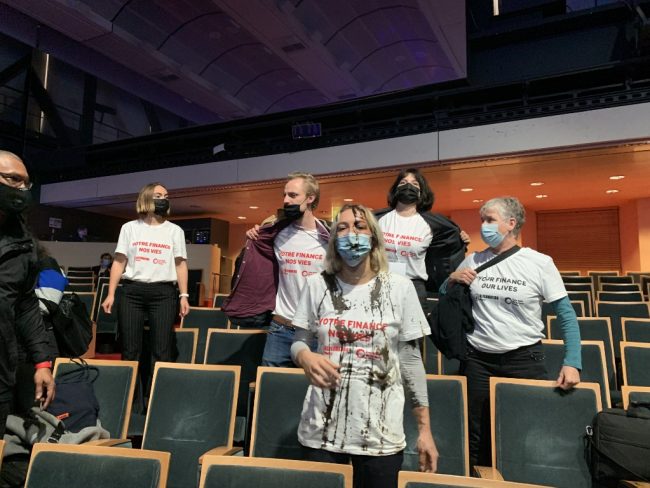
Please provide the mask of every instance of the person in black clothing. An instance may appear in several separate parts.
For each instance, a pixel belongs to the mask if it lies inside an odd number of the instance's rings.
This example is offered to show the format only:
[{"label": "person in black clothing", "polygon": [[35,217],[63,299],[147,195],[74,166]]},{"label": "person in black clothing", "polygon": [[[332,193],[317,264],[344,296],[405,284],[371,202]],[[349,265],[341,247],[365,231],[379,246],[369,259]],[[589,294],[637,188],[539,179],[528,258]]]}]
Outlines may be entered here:
[{"label": "person in black clothing", "polygon": [[113,256],[109,253],[103,253],[100,257],[100,265],[92,267],[92,271],[96,283],[98,278],[103,277],[110,277],[110,272],[113,261]]},{"label": "person in black clothing", "polygon": [[465,257],[466,247],[470,240],[468,235],[446,216],[430,212],[434,202],[434,195],[425,178],[416,167],[400,171],[388,192],[388,203],[390,207],[374,212],[383,234],[390,270],[412,279],[425,313],[427,312],[426,302],[427,292],[437,293],[440,286]]},{"label": "person in black clothing", "polygon": [[34,375],[35,389],[35,399],[42,403],[43,408],[47,407],[54,396],[55,386],[51,371],[53,358],[47,351],[47,337],[39,309],[39,303],[34,291],[37,274],[35,247],[32,237],[25,225],[22,214],[31,200],[29,175],[21,159],[14,154],[6,151],[0,151],[0,281],[1,285],[0,290],[0,434],[4,434],[6,420],[11,404],[18,354],[18,341],[22,343],[30,355],[37,369]]}]

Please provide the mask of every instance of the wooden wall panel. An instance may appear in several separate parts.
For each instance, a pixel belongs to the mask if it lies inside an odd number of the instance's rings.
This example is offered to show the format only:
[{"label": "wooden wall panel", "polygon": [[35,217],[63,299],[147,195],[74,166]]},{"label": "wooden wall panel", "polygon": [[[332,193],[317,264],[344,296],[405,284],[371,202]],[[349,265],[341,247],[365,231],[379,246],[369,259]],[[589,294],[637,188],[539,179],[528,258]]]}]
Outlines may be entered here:
[{"label": "wooden wall panel", "polygon": [[618,208],[602,208],[598,209],[584,209],[537,212],[537,246],[539,251],[552,257],[558,269],[603,270],[621,270],[621,262]]}]

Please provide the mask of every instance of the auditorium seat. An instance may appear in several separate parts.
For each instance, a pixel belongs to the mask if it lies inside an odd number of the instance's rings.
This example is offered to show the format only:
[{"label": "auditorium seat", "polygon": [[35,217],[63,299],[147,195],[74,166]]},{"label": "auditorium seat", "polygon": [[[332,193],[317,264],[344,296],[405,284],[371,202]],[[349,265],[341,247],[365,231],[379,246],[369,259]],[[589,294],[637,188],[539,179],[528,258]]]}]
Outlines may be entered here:
[{"label": "auditorium seat", "polygon": [[[599,341],[603,342],[608,375],[608,382],[610,393],[614,393],[617,389],[616,374],[615,358],[610,319],[607,317],[592,317],[588,318],[578,318],[578,322],[581,340],[592,341]],[[557,319],[553,316],[549,322],[549,331],[550,339],[559,340],[564,339],[561,329],[557,323]]]},{"label": "auditorium seat", "polygon": [[[98,374],[93,383],[93,387],[99,404],[99,418],[103,428],[107,430],[113,438],[126,438],[133,400],[138,367],[138,361],[100,360],[87,358],[86,363],[92,368],[97,368]],[[72,359],[64,358],[56,358],[53,372],[55,379],[64,373],[79,369],[79,364]]]},{"label": "auditorium seat", "polygon": [[352,466],[341,464],[274,459],[224,456],[206,456],[203,461],[199,488],[252,488],[256,487],[273,488],[290,488],[294,487],[315,488],[352,488]]},{"label": "auditorium seat", "polygon": [[637,386],[623,385],[622,390],[623,408],[626,409],[629,407],[631,402],[650,403],[650,387],[646,386]]},{"label": "auditorium seat", "polygon": [[256,378],[250,445],[250,456],[257,457],[304,460],[304,452],[298,441],[297,432],[301,416],[302,408],[309,384],[308,380],[302,369],[291,368],[259,367]]},{"label": "auditorium seat", "polygon": [[400,471],[398,481],[398,488],[428,488],[432,487],[441,488],[543,488],[542,485],[537,485],[522,483],[507,482],[502,480],[494,480],[441,474],[427,473],[419,473],[404,471]]},{"label": "auditorium seat", "polygon": [[195,362],[201,365],[204,361],[208,329],[215,328],[225,329],[228,328],[228,319],[225,313],[218,309],[210,307],[190,307],[190,312],[181,321],[181,328],[195,328],[199,330],[196,358]]},{"label": "auditorium seat", "polygon": [[178,351],[178,356],[176,360],[177,363],[186,363],[190,364],[195,363],[199,330],[198,329],[188,328],[175,328],[177,349]]},{"label": "auditorium seat", "polygon": [[133,488],[166,488],[170,459],[170,453],[164,452],[114,447],[105,447],[89,445],[79,445],[48,443],[36,443],[33,448],[27,475],[25,488],[50,488],[54,487],[77,488],[112,488],[116,487]]},{"label": "auditorium seat", "polygon": [[[492,446],[492,464],[505,480],[526,483],[535,483],[562,488],[592,488],[589,466],[585,456],[585,426],[591,425],[595,414],[602,409],[599,384],[582,382],[569,392],[556,388],[554,381],[496,378],[490,378],[491,417],[492,432],[496,434]],[[489,469],[483,470],[484,474],[495,471]]]},{"label": "auditorium seat", "polygon": [[245,441],[246,431],[249,408],[249,384],[256,380],[257,370],[261,365],[267,334],[266,330],[244,329],[234,330],[208,329],[207,346],[205,357],[205,364],[239,365],[241,369],[239,383],[239,394],[237,408],[236,428],[234,438],[235,442]]},{"label": "auditorium seat", "polygon": [[184,364],[158,362],[155,366],[151,391],[142,442],[142,448],[170,452],[172,456],[170,465],[168,485],[171,488],[184,488],[198,485],[199,459],[203,454],[213,454],[232,448],[240,366],[227,366]]},{"label": "auditorium seat", "polygon": [[[427,375],[427,389],[430,407],[429,412],[431,429],[439,454],[437,473],[469,476],[467,400],[466,377],[460,376]],[[404,451],[404,460],[401,470],[412,471],[419,471],[419,458],[417,449],[418,429],[409,398],[405,400],[404,423],[407,445]]]},{"label": "auditorium seat", "polygon": [[[605,407],[610,407],[611,404],[610,399],[609,376],[606,364],[604,349],[604,345],[602,341],[593,341],[583,340],[581,343],[582,369],[580,372],[580,381],[585,382],[598,383],[600,387],[601,398]],[[549,380],[556,380],[563,365],[564,355],[564,343],[560,340],[547,340],[542,341],[543,348],[545,356],[545,362]]]},{"label": "auditorium seat", "polygon": [[650,344],[646,343],[632,342],[621,342],[620,346],[621,350],[621,357],[623,376],[623,384],[631,386],[646,386],[650,387]]},{"label": "auditorium seat", "polygon": [[632,342],[641,342],[650,343],[650,319],[630,318],[622,318],[622,329],[623,341]]}]

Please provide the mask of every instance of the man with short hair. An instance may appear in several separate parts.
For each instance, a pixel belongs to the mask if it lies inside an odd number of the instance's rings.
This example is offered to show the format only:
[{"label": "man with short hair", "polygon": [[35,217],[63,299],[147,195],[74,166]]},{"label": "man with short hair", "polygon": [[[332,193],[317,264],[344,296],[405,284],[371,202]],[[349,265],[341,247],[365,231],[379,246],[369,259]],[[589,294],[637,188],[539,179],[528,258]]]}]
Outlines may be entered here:
[{"label": "man with short hair", "polygon": [[34,289],[37,275],[35,245],[32,237],[25,225],[22,214],[31,201],[29,176],[21,159],[13,153],[0,150],[0,437],[4,434],[6,419],[11,406],[18,352],[17,345],[19,341],[27,350],[35,366],[34,382],[36,387],[35,398],[45,409],[53,398],[55,386],[51,371],[53,358],[48,354],[47,344],[48,340],[39,309],[39,304]]},{"label": "man with short hair", "polygon": [[317,219],[313,213],[319,202],[320,192],[317,180],[311,174],[295,172],[288,175],[284,190],[284,205],[281,218],[270,225],[254,227],[247,232],[248,239],[230,296],[225,300],[222,307],[234,326],[264,328],[269,330],[262,362],[266,366],[294,367],[290,352],[295,330],[291,323],[307,276],[322,271],[330,232],[325,223]]}]

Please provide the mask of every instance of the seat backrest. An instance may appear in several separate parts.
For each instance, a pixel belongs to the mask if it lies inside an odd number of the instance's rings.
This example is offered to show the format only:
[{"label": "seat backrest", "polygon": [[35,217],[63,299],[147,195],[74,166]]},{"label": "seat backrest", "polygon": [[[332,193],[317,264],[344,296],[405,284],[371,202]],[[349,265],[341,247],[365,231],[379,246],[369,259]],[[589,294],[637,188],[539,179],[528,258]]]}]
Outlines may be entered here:
[{"label": "seat backrest", "polygon": [[89,283],[78,284],[74,283],[70,283],[65,287],[65,291],[70,292],[81,292],[92,293],[94,290],[93,283],[91,282]]},{"label": "seat backrest", "polygon": [[641,342],[650,343],[650,319],[632,318],[622,318],[622,340],[629,342]]},{"label": "seat backrest", "polygon": [[639,283],[601,283],[601,291],[620,292],[641,292],[641,287]]},{"label": "seat backrest", "polygon": [[440,374],[445,375],[460,375],[460,370],[461,364],[459,360],[454,358],[448,359],[444,354],[439,354],[439,368]]},{"label": "seat backrest", "polygon": [[[608,382],[610,390],[616,390],[616,377],[615,356],[610,321],[609,317],[591,317],[589,318],[578,318],[581,339],[587,341],[601,341],[604,345],[604,350],[608,376]],[[556,318],[552,317],[549,322],[549,334],[551,339],[558,340],[563,340],[563,334]]]},{"label": "seat backrest", "polygon": [[589,276],[563,275],[561,277],[563,282],[566,284],[593,284],[593,278]]},{"label": "seat backrest", "polygon": [[587,291],[591,293],[591,297],[595,297],[594,285],[586,283],[565,283],[564,285],[567,292],[572,291]]},{"label": "seat backrest", "polygon": [[239,394],[237,416],[246,417],[248,410],[248,385],[256,380],[258,367],[262,365],[262,360],[267,334],[265,330],[249,329],[228,330],[218,329],[208,329],[207,346],[205,357],[205,364],[241,365]]},{"label": "seat backrest", "polygon": [[614,349],[617,359],[620,353],[619,344],[622,339],[622,324],[621,320],[623,317],[636,318],[650,318],[650,305],[646,302],[639,301],[637,302],[610,302],[596,301],[596,312],[598,317],[610,317],[614,344]]},{"label": "seat backrest", "polygon": [[151,391],[142,442],[142,448],[170,452],[172,456],[168,484],[169,488],[197,486],[198,458],[211,449],[221,446],[232,447],[240,370],[239,366],[228,366],[183,364],[158,362],[155,366]]},{"label": "seat backrest", "polygon": [[[104,429],[108,430],[112,438],[126,438],[133,400],[138,368],[138,361],[132,361],[86,359],[87,364],[98,369],[99,374],[93,384],[93,388],[99,404],[99,418]],[[59,375],[80,367],[69,358],[57,358],[54,369],[54,379]]]},{"label": "seat backrest", "polygon": [[643,297],[640,291],[599,291],[597,294],[597,301],[623,302],[635,302],[642,301]]},{"label": "seat backrest", "polygon": [[620,275],[619,270],[613,270],[609,271],[587,271],[587,275],[593,278],[595,288],[597,291],[600,287],[600,278],[604,276],[612,276],[616,277]]},{"label": "seat backrest", "polygon": [[[427,375],[427,389],[430,407],[429,414],[432,433],[440,456],[438,460],[438,473],[451,474],[465,476],[469,476],[467,401],[466,377],[459,376]],[[404,419],[404,427],[407,445],[404,451],[404,459],[401,470],[419,471],[419,459],[417,447],[418,431],[416,420],[412,413],[412,406],[408,398],[405,402]]]},{"label": "seat backrest", "polygon": [[225,294],[218,293],[214,295],[213,300],[213,305],[211,305],[215,308],[221,308],[222,305],[224,301],[229,295]]},{"label": "seat backrest", "polygon": [[[610,399],[609,376],[606,364],[604,349],[604,345],[602,341],[589,341],[585,340],[581,341],[582,369],[580,373],[580,380],[586,382],[599,383],[601,390],[601,398],[606,407],[610,407]],[[563,364],[564,356],[564,344],[562,340],[544,340],[542,341],[549,380],[555,380]]]},{"label": "seat backrest", "polygon": [[562,488],[587,488],[592,486],[589,467],[585,457],[585,436],[586,426],[591,425],[595,414],[602,409],[599,384],[582,382],[569,392],[558,389],[554,381],[501,378],[492,377],[490,381],[490,398],[493,465],[500,471],[506,481],[531,482]]},{"label": "seat backrest", "polygon": [[650,271],[626,271],[625,274],[626,276],[630,276],[633,278],[633,282],[636,283],[641,283],[641,276],[650,276]]},{"label": "seat backrest", "polygon": [[76,292],[77,295],[86,308],[88,312],[89,317],[91,316],[96,294],[93,292]]},{"label": "seat backrest", "polygon": [[175,329],[177,349],[178,349],[178,356],[176,360],[177,363],[195,363],[198,337],[199,332],[198,329],[187,328],[179,329]]},{"label": "seat backrest", "polygon": [[33,446],[25,488],[49,488],[53,487],[82,488],[142,487],[155,488],[162,488],[166,487],[170,458],[170,454],[166,452],[151,451],[126,448],[82,445],[38,443]]},{"label": "seat backrest", "polygon": [[447,488],[542,488],[542,485],[534,485],[526,483],[517,483],[499,480],[465,477],[444,474],[424,473],[420,473],[405,471],[400,471],[398,479],[398,488],[427,488],[432,487]]},{"label": "seat backrest", "polygon": [[423,343],[423,360],[425,368],[425,372],[428,374],[439,374],[439,357],[440,353],[433,342],[430,336],[425,336]]},{"label": "seat backrest", "polygon": [[100,277],[95,286],[95,291],[96,297],[91,313],[91,319],[95,321],[102,303],[105,299],[108,292],[109,277]]},{"label": "seat backrest", "polygon": [[250,456],[260,457],[304,460],[304,451],[298,440],[297,433],[303,406],[309,385],[308,379],[301,369],[288,368],[260,367],[257,374],[250,446]]},{"label": "seat backrest", "polygon": [[181,320],[181,328],[195,328],[199,330],[196,358],[195,362],[201,365],[204,361],[208,329],[215,328],[225,329],[228,328],[228,319],[225,313],[219,309],[208,307],[190,307],[190,312]]},{"label": "seat backrest", "polygon": [[623,379],[623,384],[633,386],[650,386],[650,344],[637,342],[620,342]]},{"label": "seat backrest", "polygon": [[559,272],[561,276],[581,276],[581,272],[578,270],[560,270]]},{"label": "seat backrest", "polygon": [[203,459],[201,476],[199,488],[240,488],[255,487],[276,488],[302,487],[317,488],[352,488],[352,465],[291,460],[224,456],[207,456]]},{"label": "seat backrest", "polygon": [[621,389],[623,404],[623,408],[626,409],[628,408],[631,402],[637,402],[650,403],[650,387],[639,386],[635,386],[623,385]]},{"label": "seat backrest", "polygon": [[585,317],[589,317],[593,316],[593,298],[590,291],[567,291],[567,294],[571,302],[572,301],[580,301],[583,303],[584,315]]},{"label": "seat backrest", "polygon": [[96,304],[98,306],[95,321],[97,325],[97,333],[117,334],[118,328],[118,308],[122,297],[121,286],[119,284],[116,292],[111,314],[106,314],[101,306],[108,293],[108,284],[104,283],[100,292],[99,299]]}]

